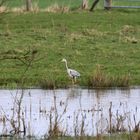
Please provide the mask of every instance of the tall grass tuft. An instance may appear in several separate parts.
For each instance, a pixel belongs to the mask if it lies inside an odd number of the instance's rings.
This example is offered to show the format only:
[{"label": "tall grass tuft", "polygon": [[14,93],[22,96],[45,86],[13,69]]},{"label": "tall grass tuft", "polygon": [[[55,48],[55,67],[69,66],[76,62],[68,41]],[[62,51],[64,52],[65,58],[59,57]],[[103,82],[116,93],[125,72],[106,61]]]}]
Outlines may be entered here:
[{"label": "tall grass tuft", "polygon": [[101,71],[101,66],[99,65],[97,65],[95,70],[93,74],[89,77],[88,83],[89,87],[99,88],[106,87],[128,87],[130,82],[130,77],[127,73],[127,75],[118,76],[120,75],[116,76],[112,76],[104,73],[102,69]]},{"label": "tall grass tuft", "polygon": [[134,140],[140,140],[140,132],[139,132],[135,134]]},{"label": "tall grass tuft", "polygon": [[2,13],[7,11],[7,7],[5,6],[0,6],[0,13]]},{"label": "tall grass tuft", "polygon": [[55,87],[56,83],[55,80],[42,79],[39,83],[40,87],[43,89],[55,89],[56,85]]},{"label": "tall grass tuft", "polygon": [[139,38],[138,40],[135,35],[137,31],[135,27],[128,25],[124,25],[120,31],[120,40],[121,40],[126,43],[131,43],[135,44],[139,42]]},{"label": "tall grass tuft", "polygon": [[11,11],[17,13],[17,14],[21,14],[21,13],[25,12],[25,7],[23,6],[21,7],[15,7],[11,9]]},{"label": "tall grass tuft", "polygon": [[56,3],[50,6],[45,9],[46,12],[50,12],[55,13],[60,12],[65,13],[69,12],[69,7],[67,6],[61,6]]}]

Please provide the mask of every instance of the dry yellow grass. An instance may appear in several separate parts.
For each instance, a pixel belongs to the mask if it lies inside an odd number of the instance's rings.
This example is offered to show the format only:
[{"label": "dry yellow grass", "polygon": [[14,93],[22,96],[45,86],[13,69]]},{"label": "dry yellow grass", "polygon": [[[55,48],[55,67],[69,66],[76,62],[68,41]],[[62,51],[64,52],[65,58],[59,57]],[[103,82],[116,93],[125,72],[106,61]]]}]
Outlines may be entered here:
[{"label": "dry yellow grass", "polygon": [[67,6],[60,6],[56,3],[46,8],[44,11],[49,12],[55,13],[60,12],[65,13],[69,12],[69,7]]},{"label": "dry yellow grass", "polygon": [[0,13],[6,12],[8,10],[6,6],[1,6],[0,9]]}]

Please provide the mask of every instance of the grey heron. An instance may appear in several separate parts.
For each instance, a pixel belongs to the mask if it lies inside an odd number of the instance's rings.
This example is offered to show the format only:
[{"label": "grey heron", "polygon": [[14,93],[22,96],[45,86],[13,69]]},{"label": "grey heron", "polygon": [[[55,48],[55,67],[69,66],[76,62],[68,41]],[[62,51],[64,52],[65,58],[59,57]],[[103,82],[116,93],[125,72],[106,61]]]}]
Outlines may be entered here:
[{"label": "grey heron", "polygon": [[61,62],[65,62],[66,69],[69,76],[70,78],[71,76],[73,84],[75,81],[76,83],[76,78],[79,77],[80,77],[80,73],[77,71],[73,69],[68,68],[67,61],[65,58],[61,60],[63,61]]}]

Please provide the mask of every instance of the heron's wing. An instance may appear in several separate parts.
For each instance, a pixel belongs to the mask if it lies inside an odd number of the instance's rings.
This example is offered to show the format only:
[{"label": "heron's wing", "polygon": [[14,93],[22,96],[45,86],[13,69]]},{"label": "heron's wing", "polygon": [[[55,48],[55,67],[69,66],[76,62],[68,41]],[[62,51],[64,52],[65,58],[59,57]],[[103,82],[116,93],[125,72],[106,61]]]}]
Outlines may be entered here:
[{"label": "heron's wing", "polygon": [[75,77],[79,77],[80,75],[81,74],[77,71],[73,69],[69,69],[71,75]]}]

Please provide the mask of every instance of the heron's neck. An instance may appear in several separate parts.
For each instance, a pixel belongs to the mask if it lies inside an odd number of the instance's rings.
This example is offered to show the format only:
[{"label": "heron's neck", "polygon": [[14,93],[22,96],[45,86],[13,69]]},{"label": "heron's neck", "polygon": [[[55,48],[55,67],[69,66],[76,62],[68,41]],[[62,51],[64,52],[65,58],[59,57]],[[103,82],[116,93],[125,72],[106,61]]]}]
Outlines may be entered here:
[{"label": "heron's neck", "polygon": [[67,60],[66,62],[65,60],[66,69],[68,70]]}]

